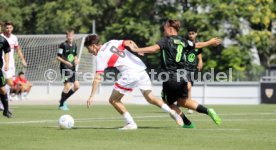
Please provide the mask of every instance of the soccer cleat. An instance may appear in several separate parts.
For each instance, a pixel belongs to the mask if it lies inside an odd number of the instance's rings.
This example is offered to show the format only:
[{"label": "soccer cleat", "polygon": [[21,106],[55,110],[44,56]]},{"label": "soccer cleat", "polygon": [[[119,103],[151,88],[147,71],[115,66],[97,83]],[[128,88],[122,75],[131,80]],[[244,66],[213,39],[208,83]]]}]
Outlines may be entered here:
[{"label": "soccer cleat", "polygon": [[68,106],[66,102],[64,102],[63,106],[64,106],[68,108]]},{"label": "soccer cleat", "polygon": [[3,112],[3,116],[7,117],[8,118],[12,118],[12,114],[8,111],[9,112]]},{"label": "soccer cleat", "polygon": [[182,128],[195,128],[195,124],[191,123],[190,125],[183,125]]},{"label": "soccer cleat", "polygon": [[182,119],[180,115],[178,115],[173,109],[170,114],[171,118],[173,118],[180,127],[182,127],[184,124]]},{"label": "soccer cleat", "polygon": [[121,128],[118,129],[120,130],[135,130],[139,127],[134,123],[130,123]]},{"label": "soccer cleat", "polygon": [[7,113],[11,115],[12,115],[11,111],[9,109]]},{"label": "soccer cleat", "polygon": [[68,105],[62,105],[64,106],[60,106],[59,109],[65,111],[71,110],[66,106]]},{"label": "soccer cleat", "polygon": [[221,119],[214,110],[215,109],[210,108],[209,110],[208,108],[208,114],[214,122],[218,125],[222,124],[221,123]]}]

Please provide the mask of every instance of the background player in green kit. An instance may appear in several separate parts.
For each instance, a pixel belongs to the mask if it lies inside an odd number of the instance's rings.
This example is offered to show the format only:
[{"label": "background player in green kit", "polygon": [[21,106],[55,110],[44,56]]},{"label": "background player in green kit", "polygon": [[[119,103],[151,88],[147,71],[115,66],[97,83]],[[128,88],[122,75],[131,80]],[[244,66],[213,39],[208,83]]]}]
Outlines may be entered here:
[{"label": "background player in green kit", "polygon": [[[66,100],[79,89],[79,83],[76,79],[76,65],[79,64],[79,61],[77,57],[77,46],[75,42],[74,41],[74,30],[70,30],[66,31],[66,36],[67,40],[64,42],[60,44],[57,56],[57,58],[60,62],[60,69],[62,77],[64,81],[64,88],[62,92],[60,102],[59,109],[62,110],[69,110],[68,106],[65,103]],[[71,85],[73,82],[73,87],[71,88],[72,85]]]},{"label": "background player in green kit", "polygon": [[[6,83],[5,80],[5,76],[4,78],[3,73],[1,69],[0,73],[0,79],[1,77],[0,84],[0,98],[4,108],[3,112],[3,116],[8,117],[6,118],[10,118],[12,117],[12,113],[9,110],[9,106],[8,102],[7,93],[5,87]],[[7,71],[8,71],[9,67],[9,58],[10,46],[8,42],[5,38],[0,35],[0,51],[1,49],[0,55],[1,59],[0,60],[0,65],[2,69],[2,67],[4,62],[4,70]],[[3,61],[2,56],[4,53],[4,59]]]},{"label": "background player in green kit", "polygon": [[186,79],[180,78],[179,81],[178,74],[178,70],[184,70],[187,66],[186,60],[187,52],[196,48],[202,48],[211,45],[216,45],[220,44],[221,40],[216,38],[214,38],[206,42],[201,42],[194,44],[193,42],[189,41],[178,35],[180,28],[180,22],[177,20],[167,20],[163,26],[164,37],[160,40],[154,45],[146,47],[140,48],[136,48],[131,45],[128,45],[132,51],[136,52],[145,53],[155,53],[159,51],[161,52],[161,67],[162,71],[167,73],[169,75],[169,79],[164,81],[163,84],[162,97],[165,102],[173,109],[179,113],[182,117],[185,125],[182,127],[193,128],[193,126],[189,120],[185,116],[183,113],[174,103],[177,102],[177,105],[195,110],[200,113],[202,113],[210,116],[213,121],[218,125],[222,124],[220,118],[213,109],[209,109],[199,104],[193,100],[188,97],[188,91],[187,87],[188,81],[186,77]]},{"label": "background player in green kit", "polygon": [[[187,55],[186,61],[187,59],[187,65],[186,69],[188,74],[188,78],[190,82],[190,85],[188,82],[188,95],[190,99],[191,97],[191,91],[194,81],[198,79],[198,72],[202,70],[203,65],[202,54],[202,50],[201,48],[199,49],[196,48],[188,52],[187,53],[186,57]],[[197,33],[197,28],[193,26],[192,26],[187,29],[187,38],[194,43],[196,43],[198,42],[196,38],[197,38],[198,32]],[[188,112],[189,114],[193,113],[193,110],[189,109]]]}]

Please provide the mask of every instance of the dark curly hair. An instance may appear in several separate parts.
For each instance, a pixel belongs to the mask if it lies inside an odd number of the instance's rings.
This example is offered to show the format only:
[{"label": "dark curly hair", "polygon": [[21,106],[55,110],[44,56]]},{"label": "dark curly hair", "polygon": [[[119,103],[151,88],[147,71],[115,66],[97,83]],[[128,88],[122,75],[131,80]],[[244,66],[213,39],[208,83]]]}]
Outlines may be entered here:
[{"label": "dark curly hair", "polygon": [[85,39],[84,45],[87,47],[94,44],[99,44],[100,38],[99,36],[95,34],[90,34],[92,35],[88,35]]},{"label": "dark curly hair", "polygon": [[180,21],[178,20],[174,20],[171,19],[167,20],[165,24],[169,25],[169,26],[174,28],[177,32],[179,32],[181,25]]}]

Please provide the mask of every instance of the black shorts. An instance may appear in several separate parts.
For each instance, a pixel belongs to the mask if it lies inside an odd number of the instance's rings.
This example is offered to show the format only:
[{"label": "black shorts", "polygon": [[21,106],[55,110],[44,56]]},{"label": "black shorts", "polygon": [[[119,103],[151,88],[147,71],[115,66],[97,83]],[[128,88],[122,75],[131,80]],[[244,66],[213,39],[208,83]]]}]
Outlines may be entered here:
[{"label": "black shorts", "polygon": [[65,83],[69,82],[73,83],[78,80],[75,78],[77,77],[75,69],[70,69],[60,68],[60,72],[62,77],[62,79],[64,82]]},{"label": "black shorts", "polygon": [[188,96],[188,91],[187,82],[184,80],[177,81],[177,78],[173,78],[175,77],[171,78],[168,81],[164,82],[163,81],[162,97],[163,101],[167,103],[169,105],[173,104],[175,102],[179,99],[187,98]]},{"label": "black shorts", "polygon": [[2,87],[6,85],[6,80],[1,70],[0,72],[0,76],[1,80],[0,83],[0,87]]}]

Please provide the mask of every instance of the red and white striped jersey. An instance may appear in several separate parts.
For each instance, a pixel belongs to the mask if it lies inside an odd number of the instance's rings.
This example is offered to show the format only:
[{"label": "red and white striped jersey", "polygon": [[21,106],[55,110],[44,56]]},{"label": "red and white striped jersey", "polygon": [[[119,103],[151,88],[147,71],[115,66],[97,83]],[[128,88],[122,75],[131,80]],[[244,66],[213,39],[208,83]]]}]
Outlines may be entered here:
[{"label": "red and white striped jersey", "polygon": [[142,71],[146,69],[146,67],[142,60],[130,52],[126,49],[125,48],[124,41],[122,40],[111,40],[103,45],[98,52],[96,59],[96,72],[104,72],[105,69],[111,67],[116,67],[121,73],[128,72],[138,72]]},{"label": "red and white striped jersey", "polygon": [[14,59],[14,50],[20,47],[19,46],[19,45],[17,37],[13,34],[12,34],[8,37],[4,34],[2,33],[1,35],[7,40],[10,46],[11,52],[10,50],[9,57],[9,65],[10,67],[14,67],[15,64]]}]

